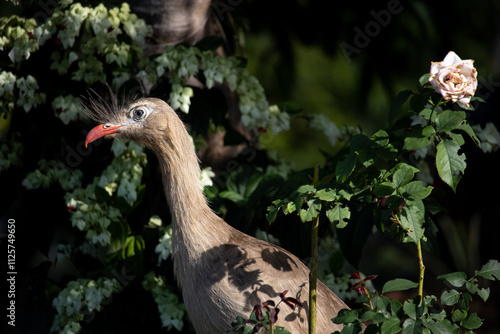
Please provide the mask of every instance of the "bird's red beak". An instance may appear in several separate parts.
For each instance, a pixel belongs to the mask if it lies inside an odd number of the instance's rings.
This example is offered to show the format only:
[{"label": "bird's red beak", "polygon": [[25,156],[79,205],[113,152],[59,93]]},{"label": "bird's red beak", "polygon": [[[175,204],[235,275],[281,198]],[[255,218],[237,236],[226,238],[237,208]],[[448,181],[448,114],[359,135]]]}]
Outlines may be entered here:
[{"label": "bird's red beak", "polygon": [[112,134],[118,132],[121,125],[116,126],[102,125],[102,124],[93,128],[87,135],[85,143],[85,148],[90,143],[109,134]]}]

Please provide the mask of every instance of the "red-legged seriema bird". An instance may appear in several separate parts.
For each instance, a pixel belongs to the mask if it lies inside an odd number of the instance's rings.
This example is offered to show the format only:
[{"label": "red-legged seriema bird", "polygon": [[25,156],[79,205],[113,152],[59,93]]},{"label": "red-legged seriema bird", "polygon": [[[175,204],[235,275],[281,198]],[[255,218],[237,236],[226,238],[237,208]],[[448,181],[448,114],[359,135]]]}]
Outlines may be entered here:
[{"label": "red-legged seriema bird", "polygon": [[[282,306],[277,325],[283,326],[292,333],[308,333],[309,270],[296,256],[277,246],[244,234],[229,225],[211,210],[199,185],[200,169],[198,159],[187,131],[182,121],[166,102],[155,98],[144,98],[120,104],[113,95],[108,102],[98,96],[88,98],[83,104],[86,114],[100,124],[90,131],[86,138],[86,145],[101,137],[116,138],[126,138],[149,147],[159,159],[165,192],[172,217],[172,254],[176,279],[181,289],[186,309],[197,333],[211,333],[218,334],[230,331],[232,322],[239,316],[247,319],[255,306],[266,300],[279,300],[281,291],[289,290],[287,296],[294,297],[306,307],[293,310]],[[342,328],[331,321],[341,309],[347,308],[343,301],[319,280],[317,286],[317,334],[331,333]]]}]

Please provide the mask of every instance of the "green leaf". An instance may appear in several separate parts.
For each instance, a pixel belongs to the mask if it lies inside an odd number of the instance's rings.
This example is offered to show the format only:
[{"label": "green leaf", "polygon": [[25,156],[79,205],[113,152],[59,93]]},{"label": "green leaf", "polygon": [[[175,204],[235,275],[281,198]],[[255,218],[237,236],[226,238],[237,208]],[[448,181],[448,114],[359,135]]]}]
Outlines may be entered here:
[{"label": "green leaf", "polygon": [[383,322],[381,328],[381,333],[384,334],[393,334],[398,333],[401,329],[400,327],[401,323],[400,319],[396,317],[391,317],[391,318]]},{"label": "green leaf", "polygon": [[332,318],[332,321],[337,324],[345,324],[354,322],[359,318],[359,314],[357,310],[341,309],[338,313],[336,317]]},{"label": "green leaf", "polygon": [[347,226],[351,213],[348,207],[342,207],[338,202],[334,207],[326,211],[326,215],[330,222],[333,223],[338,222],[336,226],[336,227],[341,229]]},{"label": "green leaf", "polygon": [[377,300],[376,305],[378,309],[378,311],[382,313],[386,319],[389,319],[391,317],[390,308],[390,299],[384,296],[380,296]]},{"label": "green leaf", "polygon": [[404,301],[403,308],[406,314],[410,318],[416,321],[418,317],[419,319],[425,311],[425,303],[421,303],[421,297],[417,295],[416,297],[411,300]]},{"label": "green leaf", "polygon": [[422,200],[429,196],[433,189],[433,187],[431,186],[424,187],[422,183],[422,181],[412,181],[401,187],[399,191],[402,196],[406,199],[414,201],[415,200]]},{"label": "green leaf", "polygon": [[400,163],[394,167],[395,171],[393,175],[393,184],[394,184],[396,188],[398,188],[404,185],[409,182],[413,179],[415,174],[420,171],[418,169],[412,166],[405,163]]},{"label": "green leaf", "polygon": [[421,334],[423,331],[423,325],[421,320],[420,319],[416,320],[409,318],[408,319],[407,318],[403,324],[402,333],[403,334]]},{"label": "green leaf", "polygon": [[437,145],[436,161],[436,165],[440,178],[447,184],[455,191],[458,184],[461,178],[461,174],[465,171],[466,165],[466,159],[464,154],[458,154],[458,150],[461,148],[454,141],[448,140],[444,140]]},{"label": "green leaf", "polygon": [[419,82],[422,86],[426,86],[424,85],[429,84],[430,73],[427,73],[423,75],[419,78]]},{"label": "green leaf", "polygon": [[323,201],[327,201],[329,202],[333,201],[337,198],[337,194],[335,190],[330,188],[325,188],[316,192],[315,196],[314,197],[319,199]]},{"label": "green leaf", "polygon": [[424,234],[424,230],[423,226],[425,219],[424,211],[419,208],[419,205],[414,205],[419,202],[413,202],[413,205],[405,206],[402,210],[400,219],[402,226],[405,230],[406,236],[402,242],[412,242],[416,244],[422,238]]},{"label": "green leaf", "polygon": [[478,296],[485,302],[486,302],[490,295],[490,289],[489,287],[487,288],[479,289],[479,291],[477,291]]},{"label": "green leaf", "polygon": [[354,170],[355,166],[356,166],[357,156],[356,154],[351,152],[351,153],[346,154],[343,160],[338,163],[335,170],[337,182],[344,183]]},{"label": "green leaf", "polygon": [[481,269],[475,271],[475,275],[478,276],[491,280],[499,280],[500,278],[500,264],[498,260],[492,260],[494,259],[490,260],[489,261],[489,262],[484,265],[483,265]]},{"label": "green leaf", "polygon": [[437,116],[435,121],[436,125],[436,131],[441,132],[449,131],[454,130],[459,126],[466,117],[466,113],[462,111],[445,110]]},{"label": "green leaf", "polygon": [[456,128],[459,130],[463,131],[468,134],[471,139],[473,140],[476,145],[476,146],[480,147],[481,145],[481,143],[479,139],[476,135],[475,132],[471,126],[467,123],[462,123]]},{"label": "green leaf", "polygon": [[401,107],[408,99],[413,93],[412,91],[408,90],[404,90],[398,93],[398,94],[392,103],[390,108],[388,120],[389,124],[389,127],[393,127],[392,126],[396,117],[397,113]]},{"label": "green leaf", "polygon": [[230,190],[226,190],[219,193],[219,196],[224,199],[226,199],[233,202],[237,204],[242,204],[245,202],[245,198],[241,195],[235,192]]},{"label": "green leaf", "polygon": [[276,218],[277,214],[279,211],[282,205],[287,204],[287,201],[285,200],[278,200],[280,199],[273,201],[271,205],[267,208],[268,213],[266,214],[266,218],[269,223],[272,223]]},{"label": "green leaf", "polygon": [[380,147],[384,147],[388,145],[389,143],[389,136],[386,131],[382,130],[380,130],[376,132],[371,136],[371,139],[376,145]]},{"label": "green leaf", "polygon": [[433,334],[458,334],[460,330],[460,329],[457,325],[453,324],[448,320],[445,320],[437,322],[433,320],[423,319],[423,324],[429,329],[430,329]]},{"label": "green leaf", "polygon": [[419,125],[416,125],[411,128],[411,132],[404,140],[404,144],[403,148],[409,151],[416,150],[425,147],[433,141],[435,132],[434,127],[430,125],[423,127]]},{"label": "green leaf", "polygon": [[440,279],[448,281],[452,286],[460,288],[461,287],[466,283],[467,279],[467,275],[463,272],[453,272],[455,273],[451,273],[443,275],[437,277],[437,279]]},{"label": "green leaf", "polygon": [[301,194],[314,193],[316,192],[316,188],[312,185],[308,184],[300,186],[297,190],[297,192]]},{"label": "green leaf", "polygon": [[476,313],[471,313],[473,314],[469,314],[461,323],[462,327],[463,327],[470,330],[476,329],[482,326],[483,322],[483,320],[482,319],[478,317]]},{"label": "green leaf", "polygon": [[467,315],[467,311],[459,309],[455,309],[457,310],[454,310],[451,316],[452,321],[455,322],[459,322],[463,320]]},{"label": "green leaf", "polygon": [[317,199],[313,199],[308,201],[307,202],[307,208],[305,209],[301,209],[299,215],[302,221],[303,222],[307,222],[311,221],[318,216],[318,215],[321,210],[321,201]]},{"label": "green leaf", "polygon": [[392,195],[396,187],[395,186],[392,182],[383,182],[374,187],[373,192],[373,194],[379,197],[383,196],[387,196]]},{"label": "green leaf", "polygon": [[461,293],[455,290],[445,290],[441,295],[441,303],[449,306],[454,305],[458,303],[460,298]]},{"label": "green leaf", "polygon": [[389,292],[406,290],[414,288],[416,288],[419,284],[406,279],[396,278],[398,279],[391,280],[385,283],[382,289],[382,293],[386,293]]}]

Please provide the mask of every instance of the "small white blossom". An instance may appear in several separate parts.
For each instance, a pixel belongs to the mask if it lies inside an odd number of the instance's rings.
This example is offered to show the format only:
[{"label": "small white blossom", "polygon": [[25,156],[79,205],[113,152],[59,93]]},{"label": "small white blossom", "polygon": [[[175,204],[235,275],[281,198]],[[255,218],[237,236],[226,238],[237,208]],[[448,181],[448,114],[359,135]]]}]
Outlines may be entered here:
[{"label": "small white blossom", "polygon": [[329,141],[330,145],[335,146],[340,138],[341,134],[340,130],[337,127],[326,115],[322,114],[313,114],[311,117],[310,125],[312,128],[323,132]]},{"label": "small white blossom", "polygon": [[169,226],[164,228],[160,229],[160,232],[161,236],[159,240],[159,242],[155,248],[155,253],[159,254],[158,255],[158,262],[162,262],[160,261],[165,260],[170,256],[172,249],[172,226]]},{"label": "small white blossom", "polygon": [[204,190],[204,187],[209,186],[213,186],[213,183],[212,178],[215,177],[215,173],[213,172],[211,167],[207,167],[202,170],[201,169],[200,178],[200,189]]},{"label": "small white blossom", "polygon": [[147,290],[150,291],[156,303],[157,303],[161,321],[163,327],[167,327],[169,329],[173,327],[180,331],[182,330],[183,326],[182,318],[183,318],[185,311],[184,305],[180,303],[177,296],[172,292],[170,287],[165,282],[162,277],[156,277],[153,272],[149,272],[145,277],[142,283],[143,287]]}]

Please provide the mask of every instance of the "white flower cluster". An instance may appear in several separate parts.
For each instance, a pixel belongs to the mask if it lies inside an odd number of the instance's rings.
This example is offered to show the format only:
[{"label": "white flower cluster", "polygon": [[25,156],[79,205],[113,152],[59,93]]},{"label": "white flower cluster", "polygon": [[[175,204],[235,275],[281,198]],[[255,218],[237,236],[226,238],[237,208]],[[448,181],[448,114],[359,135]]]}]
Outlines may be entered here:
[{"label": "white flower cluster", "polygon": [[54,99],[52,103],[53,110],[55,111],[55,115],[66,125],[67,125],[72,121],[83,119],[83,115],[84,115],[81,111],[81,107],[79,99],[71,95],[67,95],[65,96],[59,96]]},{"label": "white flower cluster", "polygon": [[193,95],[193,91],[191,87],[184,87],[179,84],[172,84],[172,90],[170,94],[170,106],[174,109],[179,109],[184,112],[188,114],[191,102],[190,100]]},{"label": "white flower cluster", "polygon": [[496,152],[500,147],[500,134],[498,130],[492,122],[486,123],[484,129],[478,124],[473,126],[474,131],[481,142],[481,149],[486,153],[492,152]]},{"label": "white flower cluster", "polygon": [[146,155],[143,151],[143,147],[131,141],[114,141],[112,147],[115,157],[111,163],[103,172],[100,177],[96,177],[93,182],[84,189],[80,188],[68,193],[65,197],[67,205],[71,212],[71,217],[72,225],[82,231],[86,232],[85,238],[91,243],[82,245],[82,249],[85,253],[93,254],[96,248],[91,245],[104,246],[109,245],[111,240],[111,234],[108,229],[111,223],[123,219],[122,215],[119,209],[101,201],[96,202],[97,195],[97,187],[100,187],[106,191],[109,196],[117,195],[123,197],[128,204],[132,206],[137,199],[137,192],[140,185],[143,171],[142,166],[146,164]]},{"label": "white flower cluster", "polygon": [[159,229],[161,237],[159,238],[159,242],[155,248],[155,253],[159,254],[158,255],[158,262],[162,262],[160,261],[165,260],[170,256],[172,249],[172,225]]},{"label": "white flower cluster", "polygon": [[36,80],[33,76],[29,75],[25,78],[21,77],[16,79],[16,86],[18,90],[19,97],[16,103],[23,106],[24,109],[27,113],[32,107],[45,102],[46,97],[45,93],[40,92],[39,86]]},{"label": "white flower cluster", "polygon": [[207,167],[203,169],[202,168],[200,175],[200,189],[202,190],[207,186],[213,186],[213,183],[212,178],[215,177],[215,173],[213,172],[211,167]]},{"label": "white flower cluster", "polygon": [[329,141],[330,145],[334,146],[337,144],[338,140],[341,135],[341,131],[337,127],[326,115],[322,114],[312,114],[309,124],[312,128],[323,132]]},{"label": "white flower cluster", "polygon": [[14,96],[14,89],[16,80],[16,76],[12,72],[4,71],[0,71],[0,96],[2,97],[0,100],[0,110],[11,111],[13,110],[15,97]]},{"label": "white flower cluster", "polygon": [[22,181],[22,185],[28,189],[37,189],[41,187],[46,188],[53,182],[57,182],[63,190],[68,191],[81,187],[81,179],[84,177],[80,169],[72,170],[67,169],[61,161],[55,160],[47,161],[43,159],[39,161],[39,168],[32,172],[28,173],[24,180]]},{"label": "white flower cluster", "polygon": [[16,133],[8,139],[7,143],[0,144],[0,173],[3,171],[8,170],[11,164],[15,163],[20,159],[20,155],[22,155],[23,149],[20,139],[20,134]]},{"label": "white flower cluster", "polygon": [[156,277],[153,272],[150,272],[144,276],[146,277],[142,283],[144,288],[152,293],[154,299],[158,306],[158,308],[163,327],[168,327],[169,329],[173,327],[180,331],[183,327],[183,323],[182,319],[185,312],[185,308],[183,304],[179,302],[178,297],[171,291],[171,287],[166,284],[162,277]]},{"label": "white flower cluster", "polygon": [[84,319],[84,315],[101,309],[101,303],[106,299],[110,297],[114,290],[120,287],[119,282],[115,279],[110,279],[101,277],[97,281],[88,279],[79,279],[69,282],[66,288],[61,291],[52,303],[53,307],[57,310],[57,314],[54,319],[50,332],[69,334],[78,333],[81,328],[79,322]]},{"label": "white flower cluster", "polygon": [[282,111],[276,106],[270,106],[265,96],[263,88],[257,79],[241,66],[240,60],[234,57],[219,57],[210,51],[201,51],[195,47],[175,46],[167,46],[164,53],[151,60],[145,59],[139,64],[143,69],[137,74],[138,78],[148,81],[153,84],[157,83],[158,79],[168,71],[170,73],[169,80],[173,85],[170,97],[170,103],[173,109],[179,109],[188,113],[193,90],[183,87],[188,79],[202,71],[207,88],[212,88],[217,84],[227,82],[229,89],[236,92],[239,97],[239,105],[241,113],[241,122],[247,129],[255,131],[268,128],[275,134],[285,130],[289,129],[290,117],[286,112]]},{"label": "white flower cluster", "polygon": [[[66,74],[72,62],[78,61],[78,69],[72,73],[72,79],[76,81],[83,81],[90,83],[106,80],[103,68],[103,63],[96,56],[103,55],[108,65],[114,63],[120,68],[126,67],[131,59],[130,55],[134,53],[138,55],[142,55],[142,47],[145,43],[146,37],[152,34],[152,28],[134,14],[130,13],[130,8],[127,3],[123,3],[120,8],[116,7],[108,10],[104,5],[100,4],[94,8],[83,6],[79,3],[74,3],[67,8],[68,4],[64,4],[54,10],[53,15],[42,24],[33,30],[39,45],[44,44],[49,38],[54,37],[56,42],[62,45],[65,51],[54,51],[51,56],[52,62],[51,69],[57,70],[60,75]],[[129,74],[115,69],[113,73],[117,79],[112,81],[115,86],[129,79]],[[130,38],[131,43],[117,42],[125,34]],[[80,43],[75,45],[76,38],[83,35],[87,37]]]},{"label": "white flower cluster", "polygon": [[33,19],[28,19],[15,16],[7,17],[0,18],[0,31],[2,31],[2,35],[0,37],[0,50],[6,50],[10,48],[9,57],[14,64],[18,64],[23,61],[28,59],[33,51],[38,50],[38,43],[35,37],[35,33],[36,21]]}]

